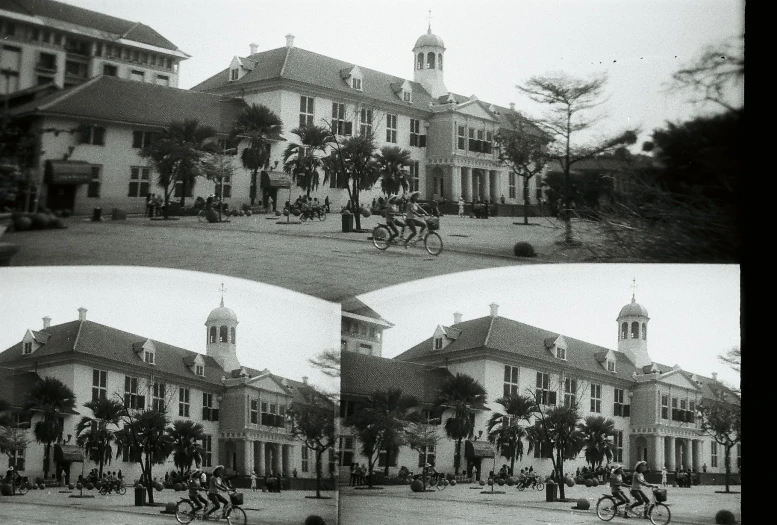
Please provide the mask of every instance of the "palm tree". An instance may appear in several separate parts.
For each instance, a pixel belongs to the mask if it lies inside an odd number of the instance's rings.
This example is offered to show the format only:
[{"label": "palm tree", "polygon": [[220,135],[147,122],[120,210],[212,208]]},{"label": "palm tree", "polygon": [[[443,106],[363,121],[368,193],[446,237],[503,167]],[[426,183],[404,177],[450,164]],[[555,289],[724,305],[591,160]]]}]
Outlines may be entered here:
[{"label": "palm tree", "polygon": [[26,411],[39,412],[42,417],[33,427],[33,431],[36,441],[45,445],[44,456],[44,477],[48,477],[50,466],[50,454],[51,444],[62,439],[65,412],[72,411],[76,403],[75,395],[71,389],[58,379],[51,377],[45,377],[35,383],[28,395],[23,407]]},{"label": "palm tree", "polygon": [[140,151],[141,156],[150,160],[155,169],[159,174],[158,184],[164,188],[165,198],[165,218],[168,218],[169,198],[179,181],[182,185],[181,206],[185,206],[185,197],[189,187],[193,187],[197,177],[203,175],[203,166],[209,155],[218,151],[218,145],[211,140],[216,134],[216,130],[209,126],[201,125],[197,119],[187,119],[183,121],[172,121],[159,135]]},{"label": "palm tree", "polygon": [[440,388],[437,400],[435,404],[437,408],[453,409],[453,414],[445,420],[445,430],[448,437],[456,441],[456,449],[454,463],[454,470],[458,473],[461,457],[461,444],[464,439],[473,436],[475,411],[485,409],[487,395],[484,387],[469,375],[458,373],[456,375],[447,379]]},{"label": "palm tree", "polygon": [[99,398],[83,404],[92,411],[93,417],[83,416],[76,428],[76,443],[79,447],[84,448],[92,461],[99,464],[99,475],[102,476],[104,463],[110,463],[113,458],[113,449],[111,445],[115,440],[115,433],[118,429],[118,424],[124,409],[122,403],[113,399]]},{"label": "palm tree", "polygon": [[376,156],[376,159],[381,176],[381,189],[387,195],[398,194],[400,189],[407,191],[409,184],[409,171],[405,168],[411,164],[411,154],[408,150],[395,146],[384,146]]},{"label": "palm tree", "polygon": [[203,425],[189,420],[176,420],[167,430],[172,445],[173,461],[182,476],[188,473],[193,462],[198,465],[201,463],[204,450],[201,443],[205,436]]},{"label": "palm tree", "polygon": [[348,192],[351,209],[355,214],[357,230],[361,228],[360,224],[359,203],[359,195],[362,190],[371,188],[378,180],[381,174],[375,158],[376,147],[373,138],[368,134],[349,137],[341,143],[335,139],[334,148],[329,157],[322,161],[324,169],[330,179],[339,175],[342,179]]},{"label": "palm tree", "polygon": [[[319,170],[322,166],[322,159],[328,148],[333,143],[334,139],[327,129],[319,126],[312,125],[296,128],[291,132],[300,138],[299,143],[290,143],[285,150],[283,155],[284,171],[292,175],[297,186],[305,190],[309,198],[310,192],[316,190],[319,185]],[[325,171],[323,183],[326,184],[328,180],[328,175]]]},{"label": "palm tree", "polygon": [[560,498],[564,500],[564,484],[560,481],[564,480],[563,461],[575,459],[584,446],[584,437],[578,426],[580,417],[576,407],[555,406],[546,411],[539,409],[535,425],[526,430],[529,444],[527,451],[530,452],[537,447],[546,446],[553,464],[556,479],[559,483]]},{"label": "palm tree", "polygon": [[125,409],[122,414],[123,428],[116,432],[116,440],[128,449],[130,457],[123,460],[139,463],[148,497],[149,505],[154,505],[152,475],[152,465],[165,463],[172,450],[172,441],[167,431],[168,420],[165,412],[149,409],[138,411]]},{"label": "palm tree", "polygon": [[612,445],[608,438],[615,433],[614,421],[608,418],[601,416],[587,416],[584,421],[578,424],[578,429],[583,435],[584,442],[585,458],[587,462],[593,468],[600,467],[606,458],[608,463],[612,460],[613,454]]},{"label": "palm tree", "polygon": [[504,413],[496,412],[492,414],[487,425],[488,435],[488,440],[495,445],[502,456],[511,459],[510,474],[513,475],[515,458],[523,458],[524,451],[522,438],[527,437],[526,428],[520,425],[521,421],[528,422],[535,412],[534,403],[530,397],[514,394],[510,394],[496,400],[504,409]]},{"label": "palm tree", "polygon": [[[253,104],[245,107],[236,120],[231,135],[232,140],[248,139],[248,145],[241,154],[241,160],[243,167],[252,171],[252,181],[256,180],[259,170],[268,166],[270,158],[270,141],[280,135],[282,131],[282,119],[267,107],[263,105]],[[251,200],[253,205],[256,196],[251,194]]]}]

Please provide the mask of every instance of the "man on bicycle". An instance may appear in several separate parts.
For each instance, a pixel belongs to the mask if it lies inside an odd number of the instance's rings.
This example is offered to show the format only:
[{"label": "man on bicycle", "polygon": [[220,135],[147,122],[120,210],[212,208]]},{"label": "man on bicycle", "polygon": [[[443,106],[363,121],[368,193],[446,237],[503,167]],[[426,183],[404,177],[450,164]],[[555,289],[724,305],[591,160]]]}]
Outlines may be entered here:
[{"label": "man on bicycle", "polygon": [[404,227],[404,224],[397,218],[399,214],[399,208],[397,203],[398,199],[397,196],[391,196],[385,209],[385,213],[386,223],[391,232],[388,241],[388,243],[400,235],[398,228],[397,226]]},{"label": "man on bicycle", "polygon": [[188,486],[189,494],[189,498],[194,506],[194,510],[197,511],[204,508],[207,508],[208,504],[207,500],[200,495],[199,491],[201,488],[200,477],[201,473],[199,469],[196,469],[190,473]]},{"label": "man on bicycle", "polygon": [[[412,232],[407,238],[405,242],[405,247],[407,247],[414,236],[418,233],[419,237],[422,236],[426,227],[426,221],[422,218],[429,215],[426,213],[417,201],[421,193],[415,190],[411,195],[405,211],[406,220],[405,222]],[[416,226],[420,226],[420,230],[417,233]]]},{"label": "man on bicycle", "polygon": [[221,508],[220,503],[224,504],[221,518],[225,518],[229,505],[228,500],[221,495],[220,492],[227,492],[229,491],[228,487],[224,484],[223,478],[224,468],[222,465],[218,465],[213,471],[210,480],[208,492],[208,497],[213,504],[213,507],[205,512],[203,516],[203,520],[207,520],[212,513]]},{"label": "man on bicycle", "polygon": [[610,478],[610,484],[611,492],[615,500],[616,513],[618,505],[629,503],[630,501],[623,491],[622,488],[624,483],[623,476],[623,470],[622,466],[616,466],[612,471]]},{"label": "man on bicycle", "polygon": [[644,517],[648,517],[648,505],[650,501],[649,497],[642,491],[642,486],[654,488],[655,486],[645,481],[644,473],[647,469],[647,463],[644,461],[638,461],[635,467],[635,471],[632,477],[632,483],[630,493],[634,497],[635,501],[627,507],[627,512],[640,504],[644,504]]}]

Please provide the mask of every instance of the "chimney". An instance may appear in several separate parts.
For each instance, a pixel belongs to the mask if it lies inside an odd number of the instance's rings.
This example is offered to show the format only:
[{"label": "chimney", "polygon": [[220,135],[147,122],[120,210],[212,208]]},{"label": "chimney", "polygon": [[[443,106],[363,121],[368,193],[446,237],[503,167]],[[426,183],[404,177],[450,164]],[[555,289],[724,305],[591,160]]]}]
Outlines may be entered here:
[{"label": "chimney", "polygon": [[495,303],[493,303],[489,305],[490,307],[490,313],[492,317],[497,317],[498,315],[498,311],[499,305]]},{"label": "chimney", "polygon": [[461,323],[462,319],[462,313],[458,312],[456,312],[453,314],[454,320],[454,324],[458,324]]},{"label": "chimney", "polygon": [[79,321],[85,321],[86,319],[87,308],[81,307],[78,309],[79,315]]},{"label": "chimney", "polygon": [[718,381],[717,376],[718,375],[717,372],[714,372],[711,374],[713,381],[717,382]]},{"label": "chimney", "polygon": [[292,48],[293,46],[294,48],[294,35],[290,34],[287,34],[286,37],[286,47]]},{"label": "chimney", "polygon": [[43,328],[46,329],[50,327],[51,322],[51,318],[47,316],[42,318],[43,320]]},{"label": "chimney", "polygon": [[307,385],[308,383],[308,376],[302,376],[302,381],[304,385]]},{"label": "chimney", "polygon": [[257,53],[258,51],[258,44],[254,43],[252,43],[249,45],[250,49],[250,54],[252,55]]},{"label": "chimney", "polygon": [[511,111],[515,111],[515,104],[514,102],[510,102],[509,106]]}]

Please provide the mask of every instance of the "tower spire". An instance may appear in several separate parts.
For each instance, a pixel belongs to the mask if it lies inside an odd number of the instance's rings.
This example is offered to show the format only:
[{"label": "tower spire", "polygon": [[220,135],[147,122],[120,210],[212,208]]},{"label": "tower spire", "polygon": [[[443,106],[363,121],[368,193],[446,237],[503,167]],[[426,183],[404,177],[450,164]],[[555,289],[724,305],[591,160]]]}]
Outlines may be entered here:
[{"label": "tower spire", "polygon": [[220,288],[221,296],[220,307],[224,307],[224,293],[226,290],[226,289],[223,282],[222,281]]},{"label": "tower spire", "polygon": [[633,278],[632,287],[632,303],[635,303],[635,293],[637,285],[636,284],[636,280],[637,279]]},{"label": "tower spire", "polygon": [[431,10],[429,10],[428,13],[428,29],[427,34],[431,34],[431,18],[432,18],[431,14]]}]

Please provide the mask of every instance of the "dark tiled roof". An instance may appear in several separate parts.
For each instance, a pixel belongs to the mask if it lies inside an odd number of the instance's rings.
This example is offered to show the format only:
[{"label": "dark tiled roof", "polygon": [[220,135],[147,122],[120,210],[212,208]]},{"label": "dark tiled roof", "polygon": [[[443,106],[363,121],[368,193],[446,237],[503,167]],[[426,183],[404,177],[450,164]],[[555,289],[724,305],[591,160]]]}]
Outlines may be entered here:
[{"label": "dark tiled roof", "polygon": [[378,390],[385,391],[391,388],[400,388],[404,394],[416,397],[419,401],[427,403],[434,403],[441,385],[451,375],[445,368],[433,367],[390,359],[365,355],[352,352],[343,352],[341,358],[341,393],[345,396],[367,396]]},{"label": "dark tiled roof", "polygon": [[220,133],[228,133],[245,103],[241,99],[224,97],[107,76],[100,76],[74,87],[62,90],[11,110],[11,114],[18,116],[34,114],[60,115],[85,120],[122,122],[155,127],[164,127],[175,121],[182,121],[189,118],[197,118],[201,124],[213,127]]},{"label": "dark tiled roof", "polygon": [[248,367],[243,367],[251,378],[261,375],[267,375],[277,383],[281,387],[286,389],[293,396],[292,401],[303,404],[308,403],[311,398],[318,395],[314,387],[305,383],[283,377],[272,373],[267,370],[259,370]]},{"label": "dark tiled roof", "polygon": [[194,380],[203,381],[220,386],[223,371],[216,361],[210,357],[201,354],[205,362],[205,377],[195,376],[193,371],[184,365],[184,359],[195,357],[197,353],[154,340],[156,365],[145,364],[135,352],[133,345],[139,341],[145,341],[147,338],[87,320],[88,321],[74,321],[50,327],[40,331],[49,335],[51,339],[28,357],[23,356],[21,341],[0,354],[0,363],[21,362],[30,358],[37,358],[73,352],[91,355],[114,362],[131,363]]},{"label": "dark tiled roof", "polygon": [[[559,361],[546,348],[546,340],[554,341],[560,334],[501,317],[486,316],[453,325],[462,332],[459,337],[441,350],[433,351],[431,338],[421,342],[395,358],[406,361],[415,361],[434,355],[442,356],[466,350],[473,350],[485,348],[512,353],[529,358],[539,363],[559,364]],[[566,366],[585,371],[599,373],[608,373],[597,359],[597,354],[609,349],[566,336],[563,336],[567,343]],[[616,371],[613,375],[622,379],[631,380],[632,373],[637,370],[624,354],[613,350],[616,357]]]},{"label": "dark tiled roof", "polygon": [[178,49],[174,44],[150,27],[138,22],[133,22],[64,3],[50,0],[0,0],[0,9],[35,17],[42,17],[56,20],[109,33],[116,39],[120,37],[174,51]]},{"label": "dark tiled roof", "polygon": [[[283,47],[251,55],[247,57],[255,62],[253,69],[238,80],[230,82],[227,69],[192,87],[193,91],[209,91],[234,85],[237,86],[255,82],[281,78],[333,89],[349,95],[357,93],[343,79],[341,71],[351,69],[356,65],[296,47]],[[363,95],[372,99],[405,105],[429,112],[430,96],[419,83],[409,81],[413,91],[412,95],[413,103],[408,103],[403,101],[392,88],[392,84],[402,84],[405,79],[360,66],[363,77]]]},{"label": "dark tiled roof", "polygon": [[380,314],[355,297],[347,299],[341,303],[341,308],[343,312],[348,312],[354,314],[379,320],[383,320]]},{"label": "dark tiled roof", "polygon": [[6,401],[13,407],[18,408],[22,406],[25,400],[26,395],[40,378],[36,373],[11,370],[0,368],[0,399]]},{"label": "dark tiled roof", "polygon": [[[700,388],[703,398],[713,400],[718,399],[714,391],[722,389],[725,394],[739,400],[739,397],[729,388],[724,384],[711,378],[683,370],[679,372],[686,377],[688,381],[695,384]],[[652,364],[663,374],[670,372],[675,368],[659,363]],[[694,383],[694,377],[700,384]]]}]

